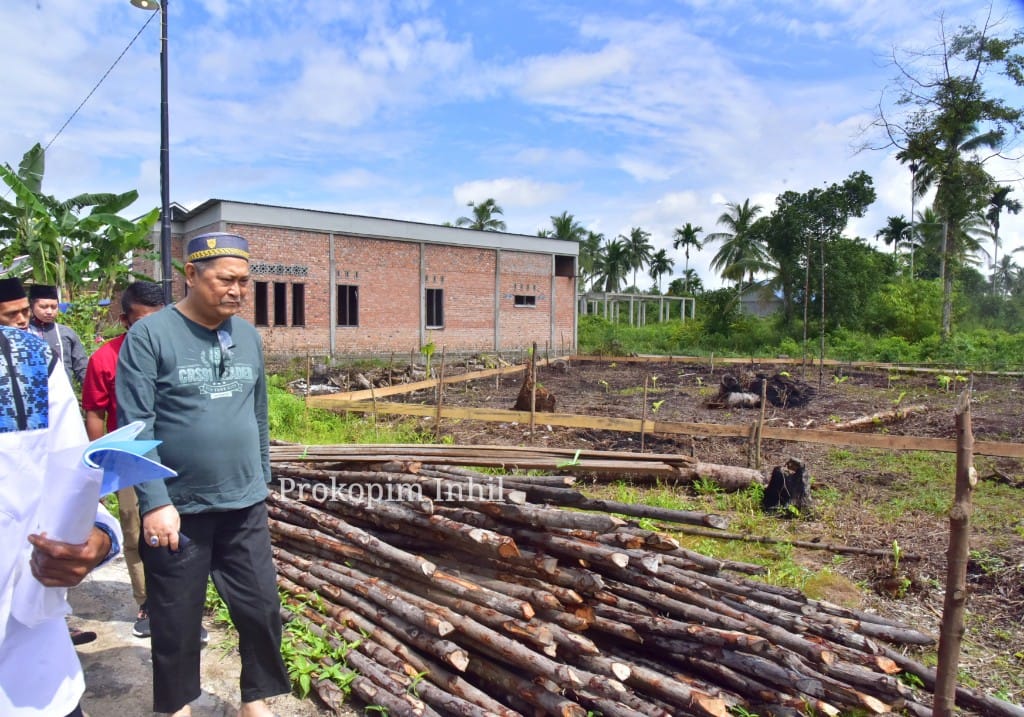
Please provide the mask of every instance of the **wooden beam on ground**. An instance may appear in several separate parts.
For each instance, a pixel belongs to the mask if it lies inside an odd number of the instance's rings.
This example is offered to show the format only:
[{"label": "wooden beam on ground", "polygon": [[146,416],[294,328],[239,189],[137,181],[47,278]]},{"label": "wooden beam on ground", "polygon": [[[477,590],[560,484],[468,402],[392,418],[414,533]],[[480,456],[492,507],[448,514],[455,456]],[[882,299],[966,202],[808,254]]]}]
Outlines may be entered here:
[{"label": "wooden beam on ground", "polygon": [[[749,438],[751,429],[749,424],[719,424],[657,421],[571,414],[544,413],[540,419],[541,423],[552,426],[637,433],[644,429],[648,434]],[[849,433],[818,429],[804,429],[764,426],[761,435],[762,439],[888,450],[915,450],[956,453],[956,440],[905,436]],[[459,407],[444,407],[440,413],[442,419],[469,420],[529,425],[530,412],[487,408]],[[375,413],[436,418],[437,412],[435,405],[411,404],[377,401]],[[974,454],[1024,459],[1024,444],[1007,442],[976,441]],[[374,405],[369,402],[337,399],[329,401],[327,395],[309,398],[310,405],[336,410],[370,413],[374,411]]]},{"label": "wooden beam on ground", "polygon": [[[331,394],[324,394],[307,397],[308,405],[332,408],[333,402],[358,401],[410,393],[422,390],[429,390],[437,386],[439,379],[426,379],[421,381],[380,387],[372,389]],[[513,374],[526,370],[527,365],[513,365],[443,377],[443,384],[447,385],[490,378],[500,375]],[[551,361],[542,359],[537,362],[538,366],[547,366]]]}]

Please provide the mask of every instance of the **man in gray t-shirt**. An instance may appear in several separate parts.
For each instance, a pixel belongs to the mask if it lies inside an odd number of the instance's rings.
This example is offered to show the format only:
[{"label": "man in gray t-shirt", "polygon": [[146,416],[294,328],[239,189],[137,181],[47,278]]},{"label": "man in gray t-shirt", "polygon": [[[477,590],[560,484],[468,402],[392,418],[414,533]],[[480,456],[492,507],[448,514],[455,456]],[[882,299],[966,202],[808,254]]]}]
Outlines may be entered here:
[{"label": "man in gray t-shirt", "polygon": [[146,426],[138,437],[160,439],[159,460],[178,472],[177,477],[136,487],[142,523],[140,551],[144,566],[152,636],[154,711],[190,717],[189,703],[201,694],[199,663],[201,623],[207,576],[211,576],[238,629],[242,668],[240,717],[265,717],[272,714],[264,699],[290,690],[290,682],[280,653],[281,629],[278,598],[265,503],[270,475],[266,385],[261,340],[254,326],[236,316],[249,290],[248,242],[240,236],[220,233],[197,236],[188,243],[185,273],[189,291],[184,299],[135,323],[128,332],[119,355],[116,382],[119,425],[142,420]]}]

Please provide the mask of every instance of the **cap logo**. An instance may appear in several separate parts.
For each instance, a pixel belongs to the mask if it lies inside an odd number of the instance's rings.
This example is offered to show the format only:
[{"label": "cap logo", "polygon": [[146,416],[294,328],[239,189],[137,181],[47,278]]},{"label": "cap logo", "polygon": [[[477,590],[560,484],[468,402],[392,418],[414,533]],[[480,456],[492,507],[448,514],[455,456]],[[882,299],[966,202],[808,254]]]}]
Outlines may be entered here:
[{"label": "cap logo", "polygon": [[220,232],[201,235],[194,237],[188,242],[185,261],[192,262],[221,257],[237,257],[248,261],[250,256],[247,239],[238,235]]}]

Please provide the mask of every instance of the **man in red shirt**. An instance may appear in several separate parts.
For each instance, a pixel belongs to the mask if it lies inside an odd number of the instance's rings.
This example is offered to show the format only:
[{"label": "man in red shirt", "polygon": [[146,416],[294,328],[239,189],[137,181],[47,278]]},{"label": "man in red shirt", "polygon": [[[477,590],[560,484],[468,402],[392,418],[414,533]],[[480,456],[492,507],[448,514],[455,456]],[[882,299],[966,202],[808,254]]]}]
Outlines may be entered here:
[{"label": "man in red shirt", "polygon": [[[82,407],[85,412],[85,425],[89,440],[94,440],[117,428],[117,408],[115,392],[115,374],[120,350],[126,333],[106,342],[90,357],[82,387]],[[137,618],[132,633],[138,637],[150,637],[150,631],[143,566],[139,554],[140,517],[134,488],[128,488],[117,492],[119,504],[119,518],[124,536],[124,552],[134,597],[139,607]],[[165,303],[161,284],[136,280],[122,292],[120,321],[126,330],[139,320],[163,308]]]}]

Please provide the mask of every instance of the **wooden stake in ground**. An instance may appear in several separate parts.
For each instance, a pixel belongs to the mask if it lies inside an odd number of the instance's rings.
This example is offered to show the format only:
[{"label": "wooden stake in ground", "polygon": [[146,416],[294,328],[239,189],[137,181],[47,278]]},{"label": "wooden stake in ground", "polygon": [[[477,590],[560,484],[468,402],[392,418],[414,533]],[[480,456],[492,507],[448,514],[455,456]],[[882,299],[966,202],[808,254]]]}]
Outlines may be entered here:
[{"label": "wooden stake in ground", "polygon": [[964,616],[967,596],[966,573],[969,551],[970,523],[973,490],[978,480],[973,465],[973,435],[970,402],[971,387],[969,385],[960,396],[956,409],[957,454],[955,495],[950,514],[950,533],[947,566],[946,588],[941,625],[933,713],[934,717],[950,717],[954,716],[959,653],[964,630]]},{"label": "wooden stake in ground", "polygon": [[306,372],[306,388],[304,396],[304,404],[303,421],[304,427],[308,429],[308,414],[309,404],[308,399],[310,394],[311,384],[311,356],[307,351]]},{"label": "wooden stake in ground", "polygon": [[648,396],[648,376],[645,374],[643,390],[643,398],[640,437],[640,452],[643,453],[645,449],[645,434],[647,414]]},{"label": "wooden stake in ground", "polygon": [[537,344],[533,341],[530,357],[530,365],[529,369],[530,381],[530,410],[529,437],[532,444],[534,436],[536,409],[536,362]]},{"label": "wooden stake in ground", "polygon": [[753,468],[757,469],[761,469],[761,458],[762,434],[765,416],[767,392],[767,381],[761,381],[760,406],[760,410],[757,425]]},{"label": "wooden stake in ground", "polygon": [[441,433],[441,417],[444,393],[445,354],[446,347],[442,346],[440,369],[440,374],[437,381],[436,392],[436,405],[435,424],[434,428],[436,437],[440,437]]}]

